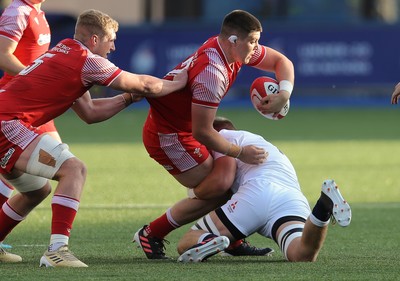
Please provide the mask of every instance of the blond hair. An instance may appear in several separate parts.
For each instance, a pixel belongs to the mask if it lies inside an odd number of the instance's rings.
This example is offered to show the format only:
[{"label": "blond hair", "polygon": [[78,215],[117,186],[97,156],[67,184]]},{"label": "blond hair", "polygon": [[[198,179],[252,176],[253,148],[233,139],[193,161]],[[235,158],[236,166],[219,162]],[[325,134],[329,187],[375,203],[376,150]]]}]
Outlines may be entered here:
[{"label": "blond hair", "polygon": [[119,27],[119,23],[108,15],[98,10],[91,9],[86,11],[85,11],[78,17],[75,29],[75,37],[85,37],[81,39],[89,37],[94,34],[98,35],[99,37],[110,36],[111,31],[117,32]]}]

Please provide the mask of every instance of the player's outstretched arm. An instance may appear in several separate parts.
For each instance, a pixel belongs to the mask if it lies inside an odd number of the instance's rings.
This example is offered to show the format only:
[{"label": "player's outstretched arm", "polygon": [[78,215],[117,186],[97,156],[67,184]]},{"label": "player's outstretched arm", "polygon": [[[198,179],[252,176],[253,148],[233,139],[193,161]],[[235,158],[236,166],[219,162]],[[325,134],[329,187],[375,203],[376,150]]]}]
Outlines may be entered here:
[{"label": "player's outstretched arm", "polygon": [[160,97],[171,93],[183,88],[186,84],[188,76],[187,75],[187,70],[183,69],[182,71],[176,74],[173,81],[158,78],[153,76],[147,75],[139,75],[124,71],[110,84],[110,87],[117,90],[121,90],[126,92],[130,92],[139,94],[145,97]]},{"label": "player's outstretched arm", "polygon": [[100,122],[108,119],[115,115],[121,111],[132,103],[138,101],[138,99],[136,99],[129,93],[124,93],[113,97],[105,98],[92,99],[88,90],[84,95],[75,102],[72,107],[71,107],[80,118],[84,121],[89,124]]}]

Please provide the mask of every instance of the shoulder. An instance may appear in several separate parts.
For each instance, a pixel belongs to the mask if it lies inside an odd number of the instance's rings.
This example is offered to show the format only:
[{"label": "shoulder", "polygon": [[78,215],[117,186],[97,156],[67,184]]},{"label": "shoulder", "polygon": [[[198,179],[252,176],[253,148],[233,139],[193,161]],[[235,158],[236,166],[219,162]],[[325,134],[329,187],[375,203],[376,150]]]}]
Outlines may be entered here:
[{"label": "shoulder", "polygon": [[0,18],[0,31],[5,35],[9,34],[16,37],[22,36],[23,32],[28,25],[29,19],[31,13],[34,9],[30,6],[19,0],[15,0],[6,8]]},{"label": "shoulder", "polygon": [[259,46],[254,54],[251,58],[249,63],[247,64],[251,66],[256,66],[262,62],[266,56],[267,54],[267,49],[265,46],[261,45],[259,45]]},{"label": "shoulder", "polygon": [[23,16],[28,17],[34,9],[33,7],[20,0],[15,0],[11,2],[11,4],[7,7],[6,7],[2,15],[3,18],[3,16],[8,17],[12,17]]}]

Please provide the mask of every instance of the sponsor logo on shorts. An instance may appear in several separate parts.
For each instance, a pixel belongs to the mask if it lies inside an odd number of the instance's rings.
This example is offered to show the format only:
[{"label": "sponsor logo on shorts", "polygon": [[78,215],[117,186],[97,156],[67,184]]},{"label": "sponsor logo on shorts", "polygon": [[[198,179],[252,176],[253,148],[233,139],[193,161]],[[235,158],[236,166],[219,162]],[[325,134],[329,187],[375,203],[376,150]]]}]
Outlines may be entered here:
[{"label": "sponsor logo on shorts", "polygon": [[6,166],[9,160],[12,156],[15,151],[15,149],[14,148],[10,148],[4,156],[0,160],[0,164],[1,168],[6,168]]},{"label": "sponsor logo on shorts", "polygon": [[238,202],[239,201],[236,201],[232,203],[227,207],[229,208],[227,208],[230,213],[233,213],[235,209]]},{"label": "sponsor logo on shorts", "polygon": [[203,156],[201,152],[201,149],[199,148],[195,148],[194,153],[196,155],[200,158],[204,157]]}]

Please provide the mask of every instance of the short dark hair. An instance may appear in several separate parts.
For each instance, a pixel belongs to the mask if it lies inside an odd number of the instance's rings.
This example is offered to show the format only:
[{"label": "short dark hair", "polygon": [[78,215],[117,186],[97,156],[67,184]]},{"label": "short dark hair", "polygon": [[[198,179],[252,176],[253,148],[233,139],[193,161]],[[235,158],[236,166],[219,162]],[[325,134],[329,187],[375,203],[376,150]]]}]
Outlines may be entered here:
[{"label": "short dark hair", "polygon": [[244,37],[253,32],[257,31],[262,32],[262,26],[259,20],[254,16],[248,12],[241,10],[234,10],[225,16],[222,25],[221,30],[221,34],[228,36],[235,32],[240,33],[238,34]]},{"label": "short dark hair", "polygon": [[236,129],[232,122],[228,119],[224,117],[216,116],[218,117],[215,117],[213,124],[214,129],[217,131],[219,131],[223,129],[232,130],[236,130]]}]

